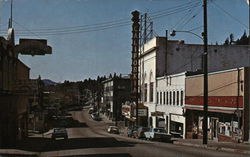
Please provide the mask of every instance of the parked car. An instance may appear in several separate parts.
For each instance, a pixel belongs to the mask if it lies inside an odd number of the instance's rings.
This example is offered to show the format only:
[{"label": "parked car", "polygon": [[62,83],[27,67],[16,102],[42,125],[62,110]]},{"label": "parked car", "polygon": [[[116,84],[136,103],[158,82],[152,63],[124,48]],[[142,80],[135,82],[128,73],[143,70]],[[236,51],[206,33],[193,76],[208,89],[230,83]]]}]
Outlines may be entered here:
[{"label": "parked car", "polygon": [[94,120],[99,121],[101,120],[100,116],[96,113],[92,113],[94,114],[91,114],[91,118]]},{"label": "parked car", "polygon": [[57,138],[61,138],[68,139],[68,135],[66,129],[64,128],[54,128],[53,131],[52,135],[52,139],[55,140]]},{"label": "parked car", "polygon": [[146,139],[153,140],[169,141],[170,141],[172,136],[170,135],[172,134],[168,134],[163,128],[152,128],[148,131],[144,132]]},{"label": "parked car", "polygon": [[109,126],[107,130],[108,133],[119,134],[119,128],[116,126]]},{"label": "parked car", "polygon": [[93,108],[90,108],[88,111],[89,114],[92,114],[94,110]]},{"label": "parked car", "polygon": [[144,127],[139,127],[134,131],[133,132],[133,137],[138,138],[145,138],[145,134],[144,133],[150,130],[150,128]]},{"label": "parked car", "polygon": [[140,127],[136,126],[131,126],[133,127],[129,127],[127,132],[127,136],[130,137],[134,137],[134,132],[138,130],[137,129]]}]

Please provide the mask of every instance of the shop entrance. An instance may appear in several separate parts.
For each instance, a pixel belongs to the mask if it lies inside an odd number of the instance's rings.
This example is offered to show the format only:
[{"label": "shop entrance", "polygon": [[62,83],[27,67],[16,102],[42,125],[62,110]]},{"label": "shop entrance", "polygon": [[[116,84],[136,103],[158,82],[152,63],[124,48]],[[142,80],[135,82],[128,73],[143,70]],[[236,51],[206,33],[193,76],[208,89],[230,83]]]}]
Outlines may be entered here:
[{"label": "shop entrance", "polygon": [[219,119],[217,118],[211,118],[212,128],[211,126],[212,132],[212,138],[213,140],[217,140],[218,138],[218,125]]}]

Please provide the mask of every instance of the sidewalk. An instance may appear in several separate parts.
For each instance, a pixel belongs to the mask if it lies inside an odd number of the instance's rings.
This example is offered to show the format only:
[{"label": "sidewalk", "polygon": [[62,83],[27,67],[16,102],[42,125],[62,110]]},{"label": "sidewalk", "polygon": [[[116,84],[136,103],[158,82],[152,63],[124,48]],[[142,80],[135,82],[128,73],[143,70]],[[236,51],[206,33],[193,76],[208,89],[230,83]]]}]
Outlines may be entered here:
[{"label": "sidewalk", "polygon": [[184,139],[174,138],[173,144],[180,145],[196,147],[213,150],[223,151],[230,152],[234,152],[246,154],[250,154],[250,144],[248,143],[239,143],[225,142],[221,142],[213,141],[209,140],[207,145],[203,145],[202,140],[203,139]]}]

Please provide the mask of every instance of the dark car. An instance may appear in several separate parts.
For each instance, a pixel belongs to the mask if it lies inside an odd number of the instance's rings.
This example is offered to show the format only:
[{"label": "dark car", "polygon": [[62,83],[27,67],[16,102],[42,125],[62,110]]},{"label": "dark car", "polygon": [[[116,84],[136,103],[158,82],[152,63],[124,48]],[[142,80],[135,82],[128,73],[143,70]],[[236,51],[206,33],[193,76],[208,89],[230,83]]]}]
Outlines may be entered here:
[{"label": "dark car", "polygon": [[68,139],[68,135],[66,129],[64,128],[54,128],[53,131],[52,135],[52,139],[54,140],[58,138],[61,138]]},{"label": "dark car", "polygon": [[133,137],[138,138],[145,138],[145,134],[144,133],[150,130],[150,128],[144,127],[138,127],[138,129],[133,132]]},{"label": "dark car", "polygon": [[101,117],[96,113],[92,113],[94,114],[91,114],[91,118],[96,121],[101,121]]},{"label": "dark car", "polygon": [[130,137],[134,137],[134,132],[138,130],[137,129],[140,127],[136,126],[131,126],[133,127],[129,127],[127,132],[127,136]]}]

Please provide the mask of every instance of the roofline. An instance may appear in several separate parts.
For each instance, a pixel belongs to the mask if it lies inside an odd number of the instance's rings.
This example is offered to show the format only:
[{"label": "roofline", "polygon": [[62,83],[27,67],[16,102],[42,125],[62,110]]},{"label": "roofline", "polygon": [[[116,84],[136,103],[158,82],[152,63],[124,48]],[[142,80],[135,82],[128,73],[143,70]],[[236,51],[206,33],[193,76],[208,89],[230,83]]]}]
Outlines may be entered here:
[{"label": "roofline", "polygon": [[187,73],[187,71],[183,72],[175,74],[170,75],[166,75],[159,77],[156,78],[156,80],[166,79],[164,78],[169,77],[176,77],[184,75],[188,74]]},{"label": "roofline", "polygon": [[[208,75],[213,75],[221,73],[232,72],[232,71],[241,70],[246,68],[250,68],[248,67],[238,67],[240,68],[236,68],[224,70],[212,72],[209,72]],[[204,76],[202,75],[204,74],[196,74],[198,75],[192,75],[186,77],[189,78]]]},{"label": "roofline", "polygon": [[20,63],[30,70],[32,68],[29,67],[21,61],[22,60],[17,59],[19,63]]}]

